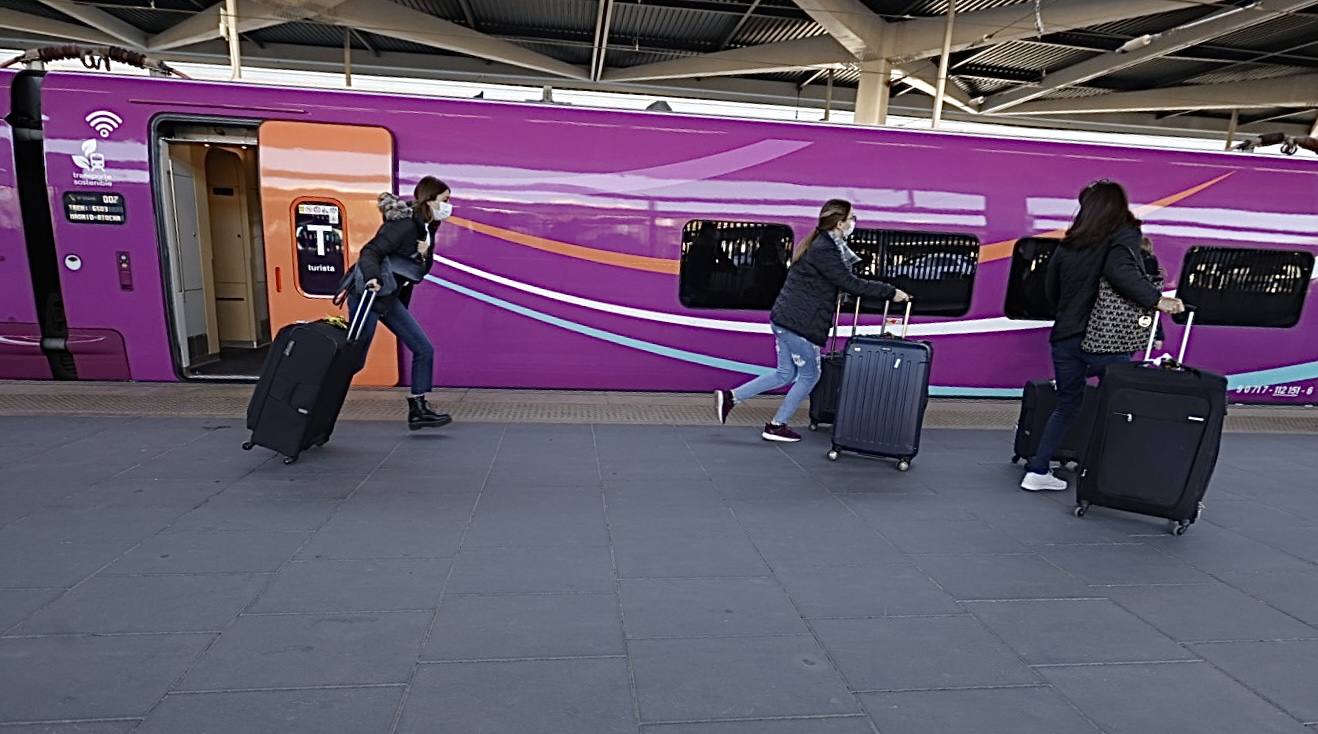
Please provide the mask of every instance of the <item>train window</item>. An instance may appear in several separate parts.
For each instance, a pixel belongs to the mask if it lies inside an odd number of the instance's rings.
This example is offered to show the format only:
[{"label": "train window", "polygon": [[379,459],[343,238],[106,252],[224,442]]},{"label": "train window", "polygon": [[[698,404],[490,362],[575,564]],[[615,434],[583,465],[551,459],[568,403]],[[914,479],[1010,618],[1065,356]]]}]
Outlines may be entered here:
[{"label": "train window", "polygon": [[707,220],[692,220],[683,227],[679,293],[681,304],[690,308],[767,310],[771,308],[786,278],[793,244],[793,233],[789,226],[777,224]]},{"label": "train window", "polygon": [[[974,235],[857,228],[849,239],[849,245],[861,259],[853,270],[859,277],[887,282],[913,295],[913,313],[924,315],[959,316],[968,312],[977,268],[980,242]],[[872,313],[883,311],[883,303],[863,304],[862,310]]]},{"label": "train window", "polygon": [[299,289],[304,295],[320,297],[331,297],[335,295],[346,269],[346,255],[344,238],[345,220],[342,204],[334,201],[320,200],[301,200],[294,204],[294,244],[297,262],[297,281]]},{"label": "train window", "polygon": [[1055,305],[1046,296],[1045,283],[1048,263],[1061,240],[1051,238],[1027,237],[1017,240],[1013,249],[1004,307],[1005,315],[1011,319],[1048,321],[1055,317]]},{"label": "train window", "polygon": [[[1176,295],[1196,307],[1195,323],[1224,325],[1287,328],[1296,325],[1300,318],[1310,281],[1314,274],[1315,257],[1313,252],[1254,248],[1194,247],[1185,254]],[[1184,322],[1184,317],[1177,317],[1178,322]]]}]

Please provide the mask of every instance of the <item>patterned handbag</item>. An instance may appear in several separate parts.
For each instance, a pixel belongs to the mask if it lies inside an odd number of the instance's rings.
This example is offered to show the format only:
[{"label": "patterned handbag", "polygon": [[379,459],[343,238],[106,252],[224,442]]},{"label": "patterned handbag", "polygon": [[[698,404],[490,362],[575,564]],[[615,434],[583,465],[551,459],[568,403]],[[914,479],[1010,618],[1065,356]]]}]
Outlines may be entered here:
[{"label": "patterned handbag", "polygon": [[[1153,310],[1146,309],[1120,295],[1104,277],[1100,279],[1098,294],[1090,315],[1081,348],[1085,352],[1096,354],[1132,353],[1145,347],[1148,342],[1148,334],[1153,325]],[[1146,272],[1143,276],[1161,292],[1164,284],[1163,279],[1159,274],[1150,274]]]}]

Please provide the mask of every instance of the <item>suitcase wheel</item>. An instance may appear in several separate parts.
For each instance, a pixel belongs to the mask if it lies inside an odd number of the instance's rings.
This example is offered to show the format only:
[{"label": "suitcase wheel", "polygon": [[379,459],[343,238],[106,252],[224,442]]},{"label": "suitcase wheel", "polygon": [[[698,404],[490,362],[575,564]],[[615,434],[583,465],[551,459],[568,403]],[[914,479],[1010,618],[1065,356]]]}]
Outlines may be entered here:
[{"label": "suitcase wheel", "polygon": [[1181,521],[1171,521],[1170,531],[1172,535],[1177,536],[1184,535],[1192,522],[1188,520]]},{"label": "suitcase wheel", "polygon": [[909,470],[911,465],[909,460],[904,459],[899,461],[896,465],[897,471],[905,472]]},{"label": "suitcase wheel", "polygon": [[828,452],[827,456],[828,460],[833,461],[838,460],[839,456],[839,452],[837,449],[833,449]]},{"label": "suitcase wheel", "polygon": [[818,428],[818,424],[813,422],[809,423],[808,427],[810,431],[816,431]]},{"label": "suitcase wheel", "polygon": [[242,442],[241,448],[245,451],[250,451],[254,446],[253,442],[249,441]]},{"label": "suitcase wheel", "polygon": [[283,464],[287,465],[291,465],[297,461],[297,456],[288,456],[283,459]]},{"label": "suitcase wheel", "polygon": [[1088,511],[1089,505],[1088,503],[1081,503],[1074,508],[1073,513],[1076,517],[1083,517],[1086,513]]},{"label": "suitcase wheel", "polygon": [[1013,455],[1011,459],[1011,464],[1015,465],[1019,462],[1022,457],[1018,455]]}]

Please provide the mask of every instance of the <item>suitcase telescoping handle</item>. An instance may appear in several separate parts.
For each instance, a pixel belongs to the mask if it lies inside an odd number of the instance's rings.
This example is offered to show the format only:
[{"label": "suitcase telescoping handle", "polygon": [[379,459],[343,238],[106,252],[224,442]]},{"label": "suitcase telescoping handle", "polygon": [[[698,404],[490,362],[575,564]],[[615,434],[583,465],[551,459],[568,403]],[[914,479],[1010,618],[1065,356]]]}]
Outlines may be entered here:
[{"label": "suitcase telescoping handle", "polygon": [[367,288],[349,325],[347,337],[349,342],[355,342],[360,338],[364,330],[367,318],[374,304],[376,297],[376,291]]},{"label": "suitcase telescoping handle", "polygon": [[[1186,303],[1184,307],[1187,314],[1187,321],[1183,333],[1176,362],[1179,365],[1183,363],[1189,337],[1193,326],[1196,307]],[[1152,360],[1152,353],[1158,327],[1159,319],[1161,312],[1155,309],[1153,315],[1144,361],[1148,362]]]},{"label": "suitcase telescoping handle", "polygon": [[839,329],[840,317],[844,293],[839,291],[836,301],[835,309],[835,313],[827,344],[827,352],[832,353],[837,351],[837,333]]},{"label": "suitcase telescoping handle", "polygon": [[[907,338],[912,308],[912,299],[908,296],[905,305],[901,336],[903,339]],[[890,300],[885,303],[883,315],[883,325],[881,328],[881,333],[886,331],[890,304],[893,302]]]}]

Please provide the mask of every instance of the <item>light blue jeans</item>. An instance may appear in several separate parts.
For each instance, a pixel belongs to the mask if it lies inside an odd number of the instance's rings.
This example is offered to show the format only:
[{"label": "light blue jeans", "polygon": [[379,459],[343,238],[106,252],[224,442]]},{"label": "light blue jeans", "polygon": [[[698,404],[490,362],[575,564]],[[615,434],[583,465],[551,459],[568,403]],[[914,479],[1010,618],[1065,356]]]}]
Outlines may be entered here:
[{"label": "light blue jeans", "polygon": [[739,403],[762,393],[793,383],[774,418],[774,424],[785,425],[796,412],[800,405],[810,394],[820,377],[821,349],[803,337],[776,324],[772,326],[775,337],[775,348],[777,355],[777,366],[775,371],[756,378],[732,391],[735,402]]}]

